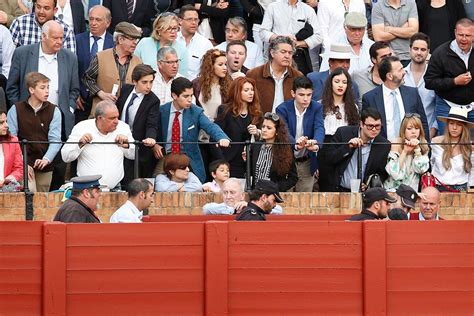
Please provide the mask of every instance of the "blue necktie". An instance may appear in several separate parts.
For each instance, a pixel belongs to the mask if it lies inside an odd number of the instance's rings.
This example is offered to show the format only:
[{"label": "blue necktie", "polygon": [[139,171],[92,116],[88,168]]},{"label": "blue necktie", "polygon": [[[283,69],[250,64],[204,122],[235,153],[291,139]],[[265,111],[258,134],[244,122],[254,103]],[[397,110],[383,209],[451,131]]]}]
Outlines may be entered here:
[{"label": "blue necktie", "polygon": [[98,40],[101,38],[98,36],[92,36],[94,40],[94,42],[91,49],[90,54],[91,54],[91,58],[95,56],[97,54],[98,50]]},{"label": "blue necktie", "polygon": [[132,105],[133,105],[134,101],[138,96],[136,93],[133,93],[129,103],[128,104],[125,110],[125,123],[129,124],[129,110]]},{"label": "blue necktie", "polygon": [[395,91],[393,91],[391,92],[393,103],[392,102],[393,108],[393,116],[394,128],[396,132],[395,134],[397,138],[398,137],[401,123],[401,118],[398,100],[397,99],[397,95]]}]

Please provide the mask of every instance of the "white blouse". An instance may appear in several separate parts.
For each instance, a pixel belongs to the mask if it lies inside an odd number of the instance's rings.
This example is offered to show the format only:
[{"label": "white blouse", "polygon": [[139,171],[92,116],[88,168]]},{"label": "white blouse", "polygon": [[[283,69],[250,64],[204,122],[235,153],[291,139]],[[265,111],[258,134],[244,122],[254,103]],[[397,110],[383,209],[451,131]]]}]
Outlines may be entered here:
[{"label": "white blouse", "polygon": [[340,114],[341,112],[342,119],[337,119],[335,114],[331,112],[326,114],[324,121],[325,135],[334,135],[336,131],[339,127],[346,126],[348,125],[348,121],[347,121],[344,109],[344,105],[340,105],[339,108]]},{"label": "white blouse", "polygon": [[[470,187],[474,182],[470,176],[474,174],[471,168],[471,173],[466,173],[464,170],[464,165],[463,156],[460,154],[455,156],[451,158],[451,170],[446,170],[443,165],[442,160],[444,149],[442,146],[433,144],[432,147],[432,155],[431,159],[432,169],[432,174],[440,181],[444,184],[449,185],[459,185],[467,183]],[[471,156],[471,162],[474,162],[474,150]]]}]

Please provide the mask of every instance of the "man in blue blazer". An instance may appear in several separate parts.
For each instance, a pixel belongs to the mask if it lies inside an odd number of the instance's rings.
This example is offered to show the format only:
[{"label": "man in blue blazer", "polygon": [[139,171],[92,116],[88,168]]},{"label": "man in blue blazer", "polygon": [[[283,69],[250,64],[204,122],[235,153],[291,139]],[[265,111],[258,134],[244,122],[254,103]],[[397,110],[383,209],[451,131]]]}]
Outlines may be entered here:
[{"label": "man in blue blazer", "polygon": [[[312,99],[316,101],[321,100],[325,83],[327,78],[329,77],[330,72],[334,71],[337,68],[342,68],[349,72],[350,65],[350,61],[352,54],[352,48],[348,45],[344,45],[340,44],[336,45],[332,44],[330,50],[325,57],[329,59],[329,70],[321,72],[312,72],[307,74],[307,76],[311,81],[313,85],[313,94]],[[352,85],[355,99],[359,101],[359,89],[357,84],[353,80]]]},{"label": "man in blue blazer", "polygon": [[166,142],[164,149],[165,154],[171,153],[173,149],[172,145],[174,121],[175,119],[179,120],[179,131],[180,143],[178,149],[179,152],[184,153],[190,158],[192,171],[199,179],[203,184],[206,179],[206,175],[202,158],[198,143],[199,131],[202,129],[210,136],[211,140],[217,141],[221,147],[228,147],[231,141],[218,125],[210,121],[204,113],[204,110],[192,103],[193,91],[193,83],[184,77],[173,79],[171,86],[171,93],[173,100],[165,104],[160,107],[162,139]]},{"label": "man in blue blazer", "polygon": [[406,86],[402,85],[405,72],[403,66],[398,57],[394,56],[388,56],[383,59],[379,66],[379,75],[384,83],[363,95],[362,102],[362,109],[369,107],[374,107],[380,112],[382,119],[382,128],[381,135],[389,140],[399,137],[400,124],[406,114],[416,114],[421,120],[425,134],[425,138],[429,140],[429,130],[427,120],[422,101],[416,88]]},{"label": "man in blue blazer", "polygon": [[317,162],[316,153],[319,149],[320,144],[324,141],[325,132],[322,105],[318,102],[312,100],[313,87],[311,81],[307,78],[303,76],[296,78],[293,83],[293,88],[291,92],[293,99],[287,101],[281,104],[276,108],[276,112],[280,117],[284,119],[287,125],[290,137],[290,142],[295,143],[295,160],[298,176],[298,181],[295,187],[295,192],[312,192],[314,183],[314,175],[317,170]]},{"label": "man in blue blazer", "polygon": [[90,31],[76,35],[76,52],[78,60],[78,76],[80,84],[80,95],[77,101],[77,109],[75,113],[76,124],[77,123],[88,118],[92,107],[92,100],[89,96],[89,92],[82,82],[82,78],[90,63],[92,58],[96,55],[96,53],[113,47],[114,43],[112,35],[106,31],[111,22],[111,17],[110,10],[103,6],[98,5],[91,8],[89,12],[89,25]]},{"label": "man in blue blazer", "polygon": [[[76,107],[76,100],[79,94],[79,82],[77,74],[78,68],[77,59],[76,55],[69,50],[62,48],[63,34],[63,27],[57,22],[52,20],[47,22],[43,25],[41,42],[36,44],[22,46],[15,49],[13,56],[7,84],[7,95],[12,105],[19,101],[23,101],[27,100],[29,95],[25,80],[26,73],[35,72],[41,72],[50,79],[50,88],[48,100],[52,103],[57,105],[61,111],[64,123],[63,133],[63,138],[69,135],[74,125],[74,111]],[[54,56],[50,61],[48,56]]]}]

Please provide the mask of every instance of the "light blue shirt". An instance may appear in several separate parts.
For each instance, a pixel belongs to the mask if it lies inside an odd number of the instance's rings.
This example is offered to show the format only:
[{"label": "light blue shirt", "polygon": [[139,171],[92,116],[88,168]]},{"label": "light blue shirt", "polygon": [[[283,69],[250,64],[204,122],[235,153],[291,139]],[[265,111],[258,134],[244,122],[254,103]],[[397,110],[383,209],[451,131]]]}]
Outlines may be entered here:
[{"label": "light blue shirt", "polygon": [[[50,123],[48,133],[48,142],[61,142],[61,114],[59,109],[56,106],[55,108],[52,120]],[[15,136],[19,135],[18,134],[18,124],[16,107],[15,105],[10,108],[8,112],[7,119],[10,133]],[[43,158],[46,158],[51,163],[61,148],[62,144],[60,143],[50,143],[46,152]]]},{"label": "light blue shirt", "polygon": [[406,72],[404,85],[417,88],[419,94],[422,101],[426,116],[427,116],[428,124],[429,128],[434,128],[438,129],[438,127],[435,112],[435,94],[434,90],[429,90],[425,88],[425,83],[424,78],[425,72],[426,74],[427,65],[425,65],[425,70],[418,83],[418,85],[415,84],[415,80],[411,71],[410,66],[411,68],[411,62],[405,69]]},{"label": "light blue shirt", "polygon": [[[229,206],[224,203],[219,203],[211,202],[213,203],[208,203],[203,206],[203,214],[206,215],[233,215],[235,211],[234,207]],[[272,210],[270,214],[275,215],[279,215],[283,214],[283,209],[280,205],[276,205]]]},{"label": "light blue shirt", "polygon": [[365,171],[367,163],[371,148],[372,140],[366,145],[361,148],[357,148],[354,152],[348,165],[344,172],[341,182],[340,186],[349,190],[351,187],[350,183],[351,179],[358,179],[357,174],[357,161],[358,151],[362,149],[362,172],[361,176],[363,180],[365,177]]},{"label": "light blue shirt", "polygon": [[[170,179],[164,174],[159,174],[155,179],[155,192],[178,192],[178,184]],[[202,192],[202,185],[199,179],[191,172],[189,172],[188,179],[184,183],[184,192]]]}]

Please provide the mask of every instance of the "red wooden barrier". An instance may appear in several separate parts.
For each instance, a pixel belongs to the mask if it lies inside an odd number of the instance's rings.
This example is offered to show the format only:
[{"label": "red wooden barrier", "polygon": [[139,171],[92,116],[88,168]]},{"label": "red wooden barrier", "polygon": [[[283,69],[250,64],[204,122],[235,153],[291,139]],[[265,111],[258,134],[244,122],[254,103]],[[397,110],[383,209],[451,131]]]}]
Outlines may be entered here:
[{"label": "red wooden barrier", "polygon": [[124,224],[104,224],[98,225],[31,222],[0,222],[0,315],[84,315],[279,315],[316,315],[339,314],[362,315],[474,315],[474,221],[399,222],[283,221],[255,222],[209,221],[205,222]]},{"label": "red wooden barrier", "polygon": [[[196,222],[217,221],[235,221],[235,215],[151,215],[149,216],[144,216],[143,219],[144,222]],[[267,215],[267,221],[345,221],[352,215]]]}]

